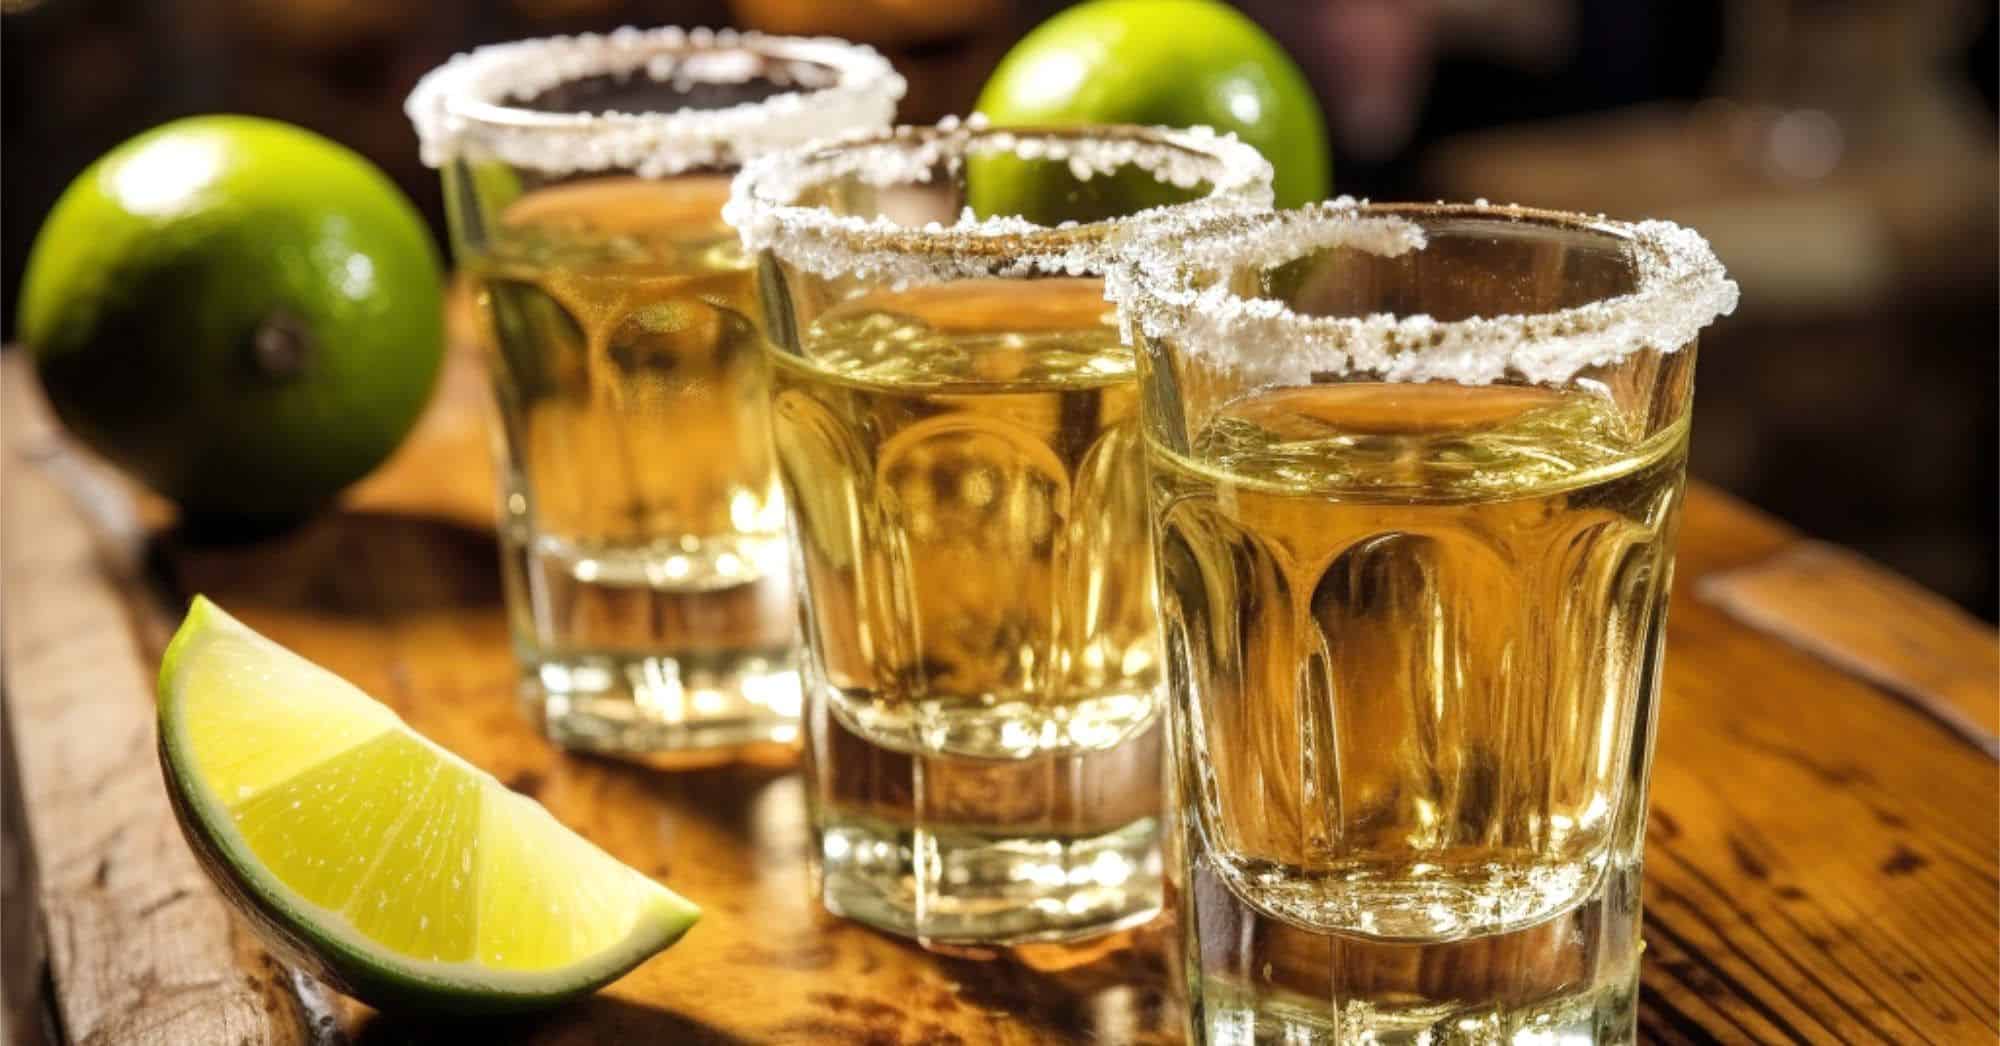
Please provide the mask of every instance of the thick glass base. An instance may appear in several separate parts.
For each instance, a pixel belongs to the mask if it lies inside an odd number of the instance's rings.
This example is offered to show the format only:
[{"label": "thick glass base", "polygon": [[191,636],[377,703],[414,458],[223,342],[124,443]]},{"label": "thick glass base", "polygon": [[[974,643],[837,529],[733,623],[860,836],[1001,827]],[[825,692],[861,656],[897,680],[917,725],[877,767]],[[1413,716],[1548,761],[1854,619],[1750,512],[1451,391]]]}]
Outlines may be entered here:
[{"label": "thick glass base", "polygon": [[[1156,824],[1151,817],[1101,835],[1080,837],[999,835],[967,829],[938,828],[919,831],[911,826],[840,817],[836,812],[820,825],[820,898],[829,911],[888,932],[936,945],[1003,945],[1067,939],[1107,932],[1150,919],[1159,908]],[[917,871],[919,852],[933,870]],[[931,889],[918,889],[919,877],[933,880]]]},{"label": "thick glass base", "polygon": [[1516,930],[1453,940],[1389,940],[1313,931],[1269,916],[1238,899],[1210,867],[1196,861],[1186,897],[1184,953],[1190,1042],[1207,1046],[1306,1046],[1498,1046],[1594,1046],[1635,1042],[1640,878],[1637,866],[1613,868],[1581,903],[1539,923]]},{"label": "thick glass base", "polygon": [[1161,876],[1158,839],[1160,742],[1157,724],[1104,750],[1043,754],[1015,761],[913,754],[878,745],[854,733],[818,700],[810,710],[808,749],[814,781],[815,885],[828,911],[922,943],[962,950],[1084,938],[1144,922],[1161,908]]},{"label": "thick glass base", "polygon": [[688,753],[732,750],[757,745],[794,745],[799,738],[799,680],[790,658],[777,654],[701,658],[591,655],[525,661],[519,690],[526,711],[546,738],[562,747],[641,761],[674,763]]},{"label": "thick glass base", "polygon": [[559,746],[673,767],[730,758],[747,746],[797,745],[802,692],[797,667],[795,606],[783,564],[787,549],[779,535],[739,534],[716,540],[666,540],[644,545],[589,544],[536,535],[524,515],[502,519],[503,579],[524,708],[543,734]]},{"label": "thick glass base", "polygon": [[1585,1046],[1589,1044],[1634,1043],[1637,985],[1613,986],[1503,1007],[1408,1006],[1352,1000],[1337,1013],[1311,1007],[1294,1007],[1280,999],[1259,1001],[1227,982],[1215,982],[1206,988],[1204,1027],[1191,1035],[1191,1042],[1211,1044],[1247,1044],[1391,1046]]}]

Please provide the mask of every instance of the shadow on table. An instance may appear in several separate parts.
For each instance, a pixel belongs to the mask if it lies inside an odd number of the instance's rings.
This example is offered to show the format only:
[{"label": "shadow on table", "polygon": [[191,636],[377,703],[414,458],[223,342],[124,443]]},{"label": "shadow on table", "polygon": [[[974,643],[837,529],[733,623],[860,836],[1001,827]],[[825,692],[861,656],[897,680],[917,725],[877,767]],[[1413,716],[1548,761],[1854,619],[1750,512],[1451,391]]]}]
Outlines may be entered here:
[{"label": "shadow on table", "polygon": [[253,540],[223,540],[197,529],[176,527],[152,536],[145,551],[147,572],[167,591],[184,598],[199,591],[227,607],[238,604],[271,609],[310,609],[314,614],[378,619],[434,610],[498,610],[501,604],[498,545],[491,530],[445,519],[339,508],[290,530]]},{"label": "shadow on table", "polygon": [[1060,1029],[1080,1042],[1143,1043],[1177,1041],[1178,1012],[1167,999],[1164,956],[1160,939],[1160,920],[1148,926],[1073,946],[1025,946],[998,960],[985,961],[939,956],[937,962],[962,986],[961,997],[984,1010],[1011,1015],[1049,1029]]},{"label": "shadow on table", "polygon": [[372,1015],[351,1037],[352,1046],[421,1046],[443,1042],[516,1043],[537,1046],[596,1046],[601,1043],[670,1044],[677,1046],[741,1046],[748,1041],[689,1017],[615,997],[593,995],[544,1015],[445,1022]]},{"label": "shadow on table", "polygon": [[666,808],[703,819],[738,842],[762,852],[776,846],[790,851],[804,843],[806,810],[803,800],[775,804],[768,791],[798,769],[800,755],[795,749],[783,750],[776,746],[761,746],[749,756],[739,752],[693,753],[683,765],[653,766],[579,752],[568,753],[570,758],[584,761],[603,773],[640,790]]},{"label": "shadow on table", "polygon": [[[1042,1041],[1146,1044],[1178,1041],[1179,1012],[1166,996],[1165,921],[1084,942],[1017,946],[990,957],[970,957],[923,950],[913,942],[832,917],[811,902],[797,936],[817,943],[828,955],[855,954],[853,936],[866,936],[902,951],[914,965],[930,965],[955,985],[952,1006],[968,1005]],[[790,866],[810,843],[803,798],[773,790],[795,774],[789,767],[732,761],[719,765],[664,770],[615,760],[571,754],[681,816],[701,818],[761,860]],[[802,1041],[899,1041],[926,1028],[927,1007],[916,1000],[879,997],[871,986],[844,984],[831,977],[810,997],[817,1022],[795,1028]],[[780,957],[760,956],[752,961],[777,962]]]}]

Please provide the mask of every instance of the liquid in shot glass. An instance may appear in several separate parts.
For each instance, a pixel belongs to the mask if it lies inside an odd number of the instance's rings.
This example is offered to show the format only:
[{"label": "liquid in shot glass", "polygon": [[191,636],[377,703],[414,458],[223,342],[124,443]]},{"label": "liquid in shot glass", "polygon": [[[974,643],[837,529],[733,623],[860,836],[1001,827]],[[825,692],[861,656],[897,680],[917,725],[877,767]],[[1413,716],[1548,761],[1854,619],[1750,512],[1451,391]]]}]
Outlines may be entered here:
[{"label": "liquid in shot glass", "polygon": [[1270,169],[1251,148],[1213,135],[1132,128],[1004,130],[948,123],[770,156],[745,167],[729,213],[758,257],[773,358],[773,427],[804,583],[808,751],[818,893],[829,910],[926,943],[984,947],[1076,937],[1146,920],[1159,906],[1160,650],[1148,541],[1133,351],[1122,339],[1101,279],[1114,236],[1132,223],[1172,220],[1198,207],[1268,206]]},{"label": "liquid in shot glass", "polygon": [[746,157],[829,133],[885,126],[904,85],[873,51],[839,42],[667,29],[527,41],[479,49],[429,74],[408,101],[428,162],[442,169],[456,260],[475,297],[495,397],[504,593],[525,703],[548,736],[563,745],[642,757],[797,738],[796,606],[768,423],[769,373],[750,263],[721,215],[732,174]]},{"label": "liquid in shot glass", "polygon": [[1626,1043],[1634,1037],[1645,804],[1699,331],[1735,305],[1736,290],[1699,236],[1665,223],[1626,224],[1515,208],[1327,205],[1212,223],[1201,235],[1144,243],[1113,276],[1114,294],[1139,337],[1145,441],[1174,724],[1170,864],[1192,1038],[1197,1043]]}]

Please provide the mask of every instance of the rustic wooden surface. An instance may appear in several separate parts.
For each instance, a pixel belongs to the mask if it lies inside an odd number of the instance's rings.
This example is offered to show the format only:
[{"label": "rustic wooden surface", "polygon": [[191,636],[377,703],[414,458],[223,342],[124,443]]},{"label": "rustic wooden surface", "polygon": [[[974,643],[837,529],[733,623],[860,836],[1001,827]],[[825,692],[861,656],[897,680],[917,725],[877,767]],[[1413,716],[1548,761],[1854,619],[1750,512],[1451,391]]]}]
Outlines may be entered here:
[{"label": "rustic wooden surface", "polygon": [[1994,682],[2000,679],[2000,651],[1991,629],[1950,602],[1837,546],[1810,541],[1796,543],[1762,562],[1704,577],[1698,594],[1750,626],[1779,637],[1901,696],[1999,759],[1994,737],[2000,729],[2000,702],[1994,701]]},{"label": "rustic wooden surface", "polygon": [[[166,619],[142,611],[137,551],[145,540],[128,499],[87,472],[82,460],[55,442],[17,352],[4,372],[4,443],[0,569],[5,585],[5,687],[11,747],[8,758],[35,867],[42,946],[60,992],[60,1032],[75,1043],[304,1042],[303,1012],[282,971],[241,932],[181,841],[153,763],[154,731],[148,700]],[[70,499],[71,492],[89,492],[82,504]]]},{"label": "rustic wooden surface", "polygon": [[[593,998],[549,1016],[478,1031],[494,1040],[538,1043],[1154,1043],[1178,1037],[1158,955],[1163,923],[1085,947],[1029,949],[989,961],[938,957],[822,914],[808,898],[801,780],[787,766],[733,765],[670,773],[560,754],[538,740],[515,710],[492,535],[481,382],[471,361],[454,357],[436,404],[412,442],[333,513],[296,532],[248,548],[197,547],[166,525],[165,509],[128,489],[55,435],[19,355],[4,362],[5,687],[46,942],[48,1001],[70,1040],[97,1043],[417,1042],[440,1037],[440,1029],[390,1020],[285,975],[227,918],[174,835],[151,755],[150,675],[168,630],[193,592],[205,593],[258,628],[387,700],[418,729],[547,804],[561,820],[707,906],[706,919],[678,946]],[[2000,1028],[1995,945],[2000,783],[1992,753],[1996,689],[1993,633],[1863,562],[1806,541],[1746,507],[1700,487],[1691,494],[1681,542],[1648,847],[1643,1030],[1649,1041],[1989,1042]]]}]

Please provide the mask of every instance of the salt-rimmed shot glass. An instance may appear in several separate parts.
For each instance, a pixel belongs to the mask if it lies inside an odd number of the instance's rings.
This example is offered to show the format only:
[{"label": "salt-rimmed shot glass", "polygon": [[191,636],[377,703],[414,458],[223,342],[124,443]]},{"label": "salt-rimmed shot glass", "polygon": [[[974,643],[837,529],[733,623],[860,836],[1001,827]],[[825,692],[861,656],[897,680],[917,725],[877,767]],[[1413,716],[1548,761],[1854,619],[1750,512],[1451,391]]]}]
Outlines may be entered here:
[{"label": "salt-rimmed shot glass", "polygon": [[463,54],[425,77],[407,102],[428,163],[441,168],[456,259],[475,292],[495,397],[504,593],[525,703],[548,737],[562,745],[675,763],[695,751],[797,741],[800,694],[796,671],[796,611],[768,429],[768,375],[750,262],[720,215],[731,177],[745,158],[835,132],[887,126],[904,83],[874,51],[841,42],[671,28],[522,41]]},{"label": "salt-rimmed shot glass", "polygon": [[1195,1043],[1630,1043],[1640,949],[1640,863],[1674,537],[1682,495],[1697,332],[1736,304],[1736,290],[1698,235],[1662,222],[1627,224],[1512,207],[1330,205],[1211,223],[1202,233],[1136,245],[1110,280],[1127,324],[1139,334],[1143,421],[1170,687],[1175,826],[1167,850]]},{"label": "salt-rimmed shot glass", "polygon": [[1135,228],[1238,207],[1269,207],[1271,169],[1252,148],[1209,132],[1129,128],[1002,130],[949,122],[770,156],[745,166],[727,213],[756,252],[774,363],[773,427],[803,584],[807,738],[818,894],[828,910],[933,945],[987,946],[1085,936],[1149,918],[1159,908],[1160,670],[1131,347],[1123,343],[1101,279],[1117,238]]}]

